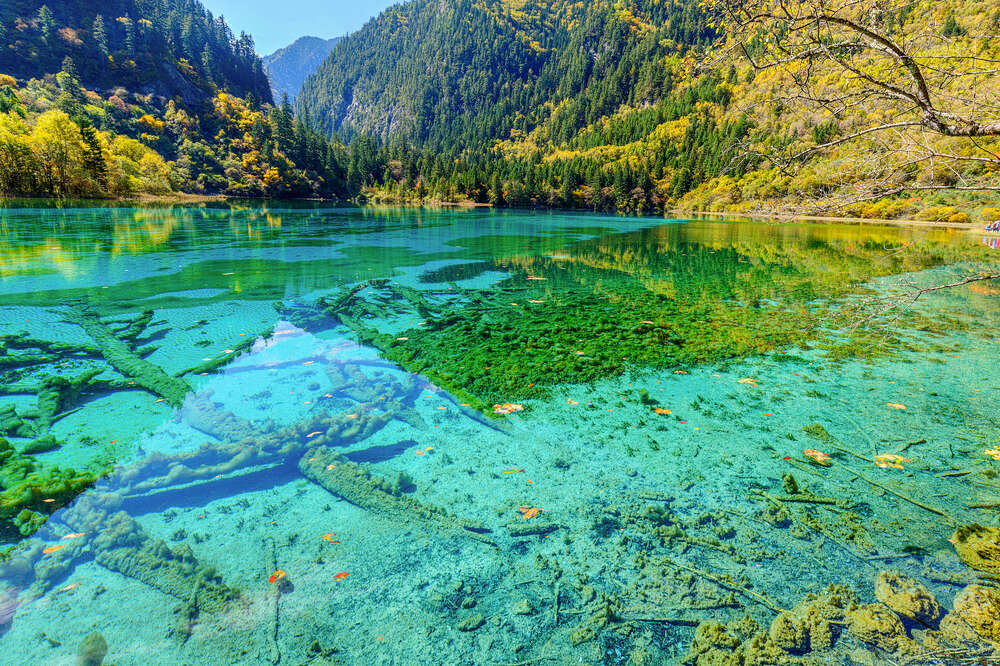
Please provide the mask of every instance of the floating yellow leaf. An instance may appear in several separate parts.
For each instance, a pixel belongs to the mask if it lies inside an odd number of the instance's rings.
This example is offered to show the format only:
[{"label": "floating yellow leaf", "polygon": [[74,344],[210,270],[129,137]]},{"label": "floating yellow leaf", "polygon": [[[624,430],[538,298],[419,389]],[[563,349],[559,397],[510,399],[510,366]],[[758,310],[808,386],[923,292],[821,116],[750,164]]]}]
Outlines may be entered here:
[{"label": "floating yellow leaf", "polygon": [[909,463],[911,461],[897,454],[881,454],[876,456],[874,461],[876,466],[883,469],[890,468],[904,470],[903,462]]}]

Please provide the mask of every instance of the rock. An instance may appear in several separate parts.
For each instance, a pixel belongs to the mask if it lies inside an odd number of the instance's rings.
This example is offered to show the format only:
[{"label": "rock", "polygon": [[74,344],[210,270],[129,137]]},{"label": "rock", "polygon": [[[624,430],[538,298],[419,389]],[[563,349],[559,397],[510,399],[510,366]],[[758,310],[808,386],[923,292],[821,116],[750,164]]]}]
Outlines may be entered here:
[{"label": "rock", "polygon": [[512,606],[511,613],[518,615],[530,615],[535,613],[535,608],[529,599],[523,598]]},{"label": "rock", "polygon": [[969,585],[956,596],[954,603],[954,612],[972,628],[983,639],[996,643],[1000,643],[1000,591],[978,585]]},{"label": "rock", "polygon": [[105,656],[108,650],[108,648],[105,638],[98,632],[94,632],[87,636],[81,643],[77,652],[77,662],[78,666],[100,666],[103,662]]},{"label": "rock", "polygon": [[980,640],[978,635],[960,615],[954,611],[945,615],[942,619],[939,625],[939,630],[941,635],[946,641],[953,642],[976,642]]},{"label": "rock", "polygon": [[1000,527],[985,527],[975,524],[957,528],[951,540],[960,558],[969,566],[974,569],[1000,575]]},{"label": "rock", "polygon": [[884,571],[879,573],[875,585],[875,596],[877,600],[883,603],[897,613],[927,625],[934,625],[943,614],[943,610],[940,604],[929,590],[923,585],[912,578],[897,572]]},{"label": "rock", "polygon": [[460,631],[465,632],[474,631],[482,627],[485,622],[485,616],[481,613],[477,613],[467,617],[458,624],[456,628]]},{"label": "rock", "polygon": [[905,629],[900,618],[886,606],[881,604],[870,604],[857,607],[847,613],[847,627],[850,632],[861,641],[871,644],[888,651],[894,651],[900,639],[905,637]]},{"label": "rock", "polygon": [[795,622],[787,612],[782,612],[773,620],[769,632],[770,639],[776,646],[788,652],[803,652],[809,648],[809,632],[805,627]]}]

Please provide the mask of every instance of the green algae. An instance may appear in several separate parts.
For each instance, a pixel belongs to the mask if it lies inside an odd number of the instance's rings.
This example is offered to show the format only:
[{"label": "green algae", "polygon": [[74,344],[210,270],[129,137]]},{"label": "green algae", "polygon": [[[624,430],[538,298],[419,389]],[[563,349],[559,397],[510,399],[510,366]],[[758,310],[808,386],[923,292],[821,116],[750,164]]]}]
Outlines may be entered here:
[{"label": "green algae", "polygon": [[[896,331],[874,330],[857,326],[855,306],[873,292],[855,285],[878,276],[930,268],[983,254],[980,249],[954,248],[939,239],[913,244],[888,238],[883,242],[816,241],[806,247],[793,243],[679,243],[670,227],[574,243],[553,257],[516,254],[498,259],[436,269],[421,278],[428,282],[493,271],[511,276],[487,289],[467,290],[452,284],[450,297],[376,281],[362,283],[320,302],[324,309],[350,327],[361,342],[378,347],[386,358],[441,385],[477,409],[490,412],[491,405],[547,396],[549,388],[562,383],[584,384],[619,375],[634,368],[679,370],[790,349],[818,347],[831,362],[880,359],[906,351],[944,351],[919,336],[967,329],[970,323],[949,313],[925,314],[903,311],[896,314]],[[383,325],[406,309],[423,319],[422,325],[389,332]],[[835,300],[850,296],[856,300],[838,307]],[[653,233],[665,234],[666,238],[650,239]]]},{"label": "green algae", "polygon": [[0,519],[0,538],[4,541],[14,540],[31,535],[43,524],[49,515],[71,501],[78,495],[94,484],[101,474],[88,472],[78,472],[72,469],[63,470],[57,467],[40,468],[32,457],[16,452],[6,440],[0,439]]},{"label": "green algae", "polygon": [[54,435],[49,434],[34,440],[22,447],[20,452],[25,455],[35,455],[49,452],[60,449],[61,445]]}]

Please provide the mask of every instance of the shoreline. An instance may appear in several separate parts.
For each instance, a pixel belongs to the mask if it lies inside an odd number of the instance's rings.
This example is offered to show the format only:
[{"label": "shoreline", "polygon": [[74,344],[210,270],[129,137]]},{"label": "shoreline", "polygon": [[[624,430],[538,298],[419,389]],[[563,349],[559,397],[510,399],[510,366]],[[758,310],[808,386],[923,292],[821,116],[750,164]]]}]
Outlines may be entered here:
[{"label": "shoreline", "polygon": [[[536,211],[572,213],[597,213],[613,217],[661,217],[666,220],[675,219],[705,220],[714,219],[745,221],[798,222],[883,225],[917,227],[940,228],[988,233],[981,222],[958,223],[907,218],[865,218],[846,216],[756,212],[707,211],[683,209],[669,209],[658,215],[614,213],[571,208],[517,208],[497,207],[493,204],[467,201],[448,201],[429,200],[422,202],[377,201],[351,202],[359,207],[384,208],[436,208],[472,210],[477,209],[494,209],[500,211]],[[175,192],[167,194],[140,194],[133,197],[124,197],[101,199],[81,199],[73,201],[90,201],[96,204],[190,204],[247,201],[296,201],[309,202],[336,201],[316,198],[266,200],[238,197],[222,194],[199,194]],[[51,202],[61,200],[56,197],[12,197],[8,199],[0,198],[0,211],[5,208],[4,201],[30,201]]]},{"label": "shoreline", "polygon": [[167,194],[139,194],[134,197],[129,197],[114,199],[112,201],[125,202],[148,203],[203,203],[229,201],[231,197],[221,194],[211,195],[193,194],[179,192]]},{"label": "shoreline", "polygon": [[982,223],[953,223],[945,221],[936,221],[920,220],[909,218],[864,218],[845,216],[798,215],[783,213],[770,213],[762,212],[756,213],[718,212],[672,209],[669,213],[691,219],[718,218],[734,218],[739,220],[752,221],[757,220],[762,221],[769,220],[786,222],[801,221],[828,223],[864,224],[945,228],[972,231],[985,231]]}]

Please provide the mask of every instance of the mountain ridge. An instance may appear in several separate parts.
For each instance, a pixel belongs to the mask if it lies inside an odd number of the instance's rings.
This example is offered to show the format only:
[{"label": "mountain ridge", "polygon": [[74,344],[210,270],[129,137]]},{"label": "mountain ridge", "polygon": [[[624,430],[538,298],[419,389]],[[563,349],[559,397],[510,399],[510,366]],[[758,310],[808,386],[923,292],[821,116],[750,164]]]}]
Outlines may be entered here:
[{"label": "mountain ridge", "polygon": [[263,66],[270,79],[273,97],[276,102],[280,102],[285,94],[290,100],[294,101],[306,78],[313,73],[343,37],[336,37],[327,39],[311,36],[304,36],[262,58]]},{"label": "mountain ridge", "polygon": [[265,102],[273,101],[260,58],[256,54],[252,37],[244,33],[236,37],[222,17],[216,17],[201,4],[190,0],[107,0],[98,6],[73,0],[10,0],[0,6],[0,72],[24,80],[60,71],[67,56],[81,84],[91,89],[110,90],[118,87],[166,98],[178,98],[189,106],[211,97],[220,89],[242,97],[250,94]]}]

